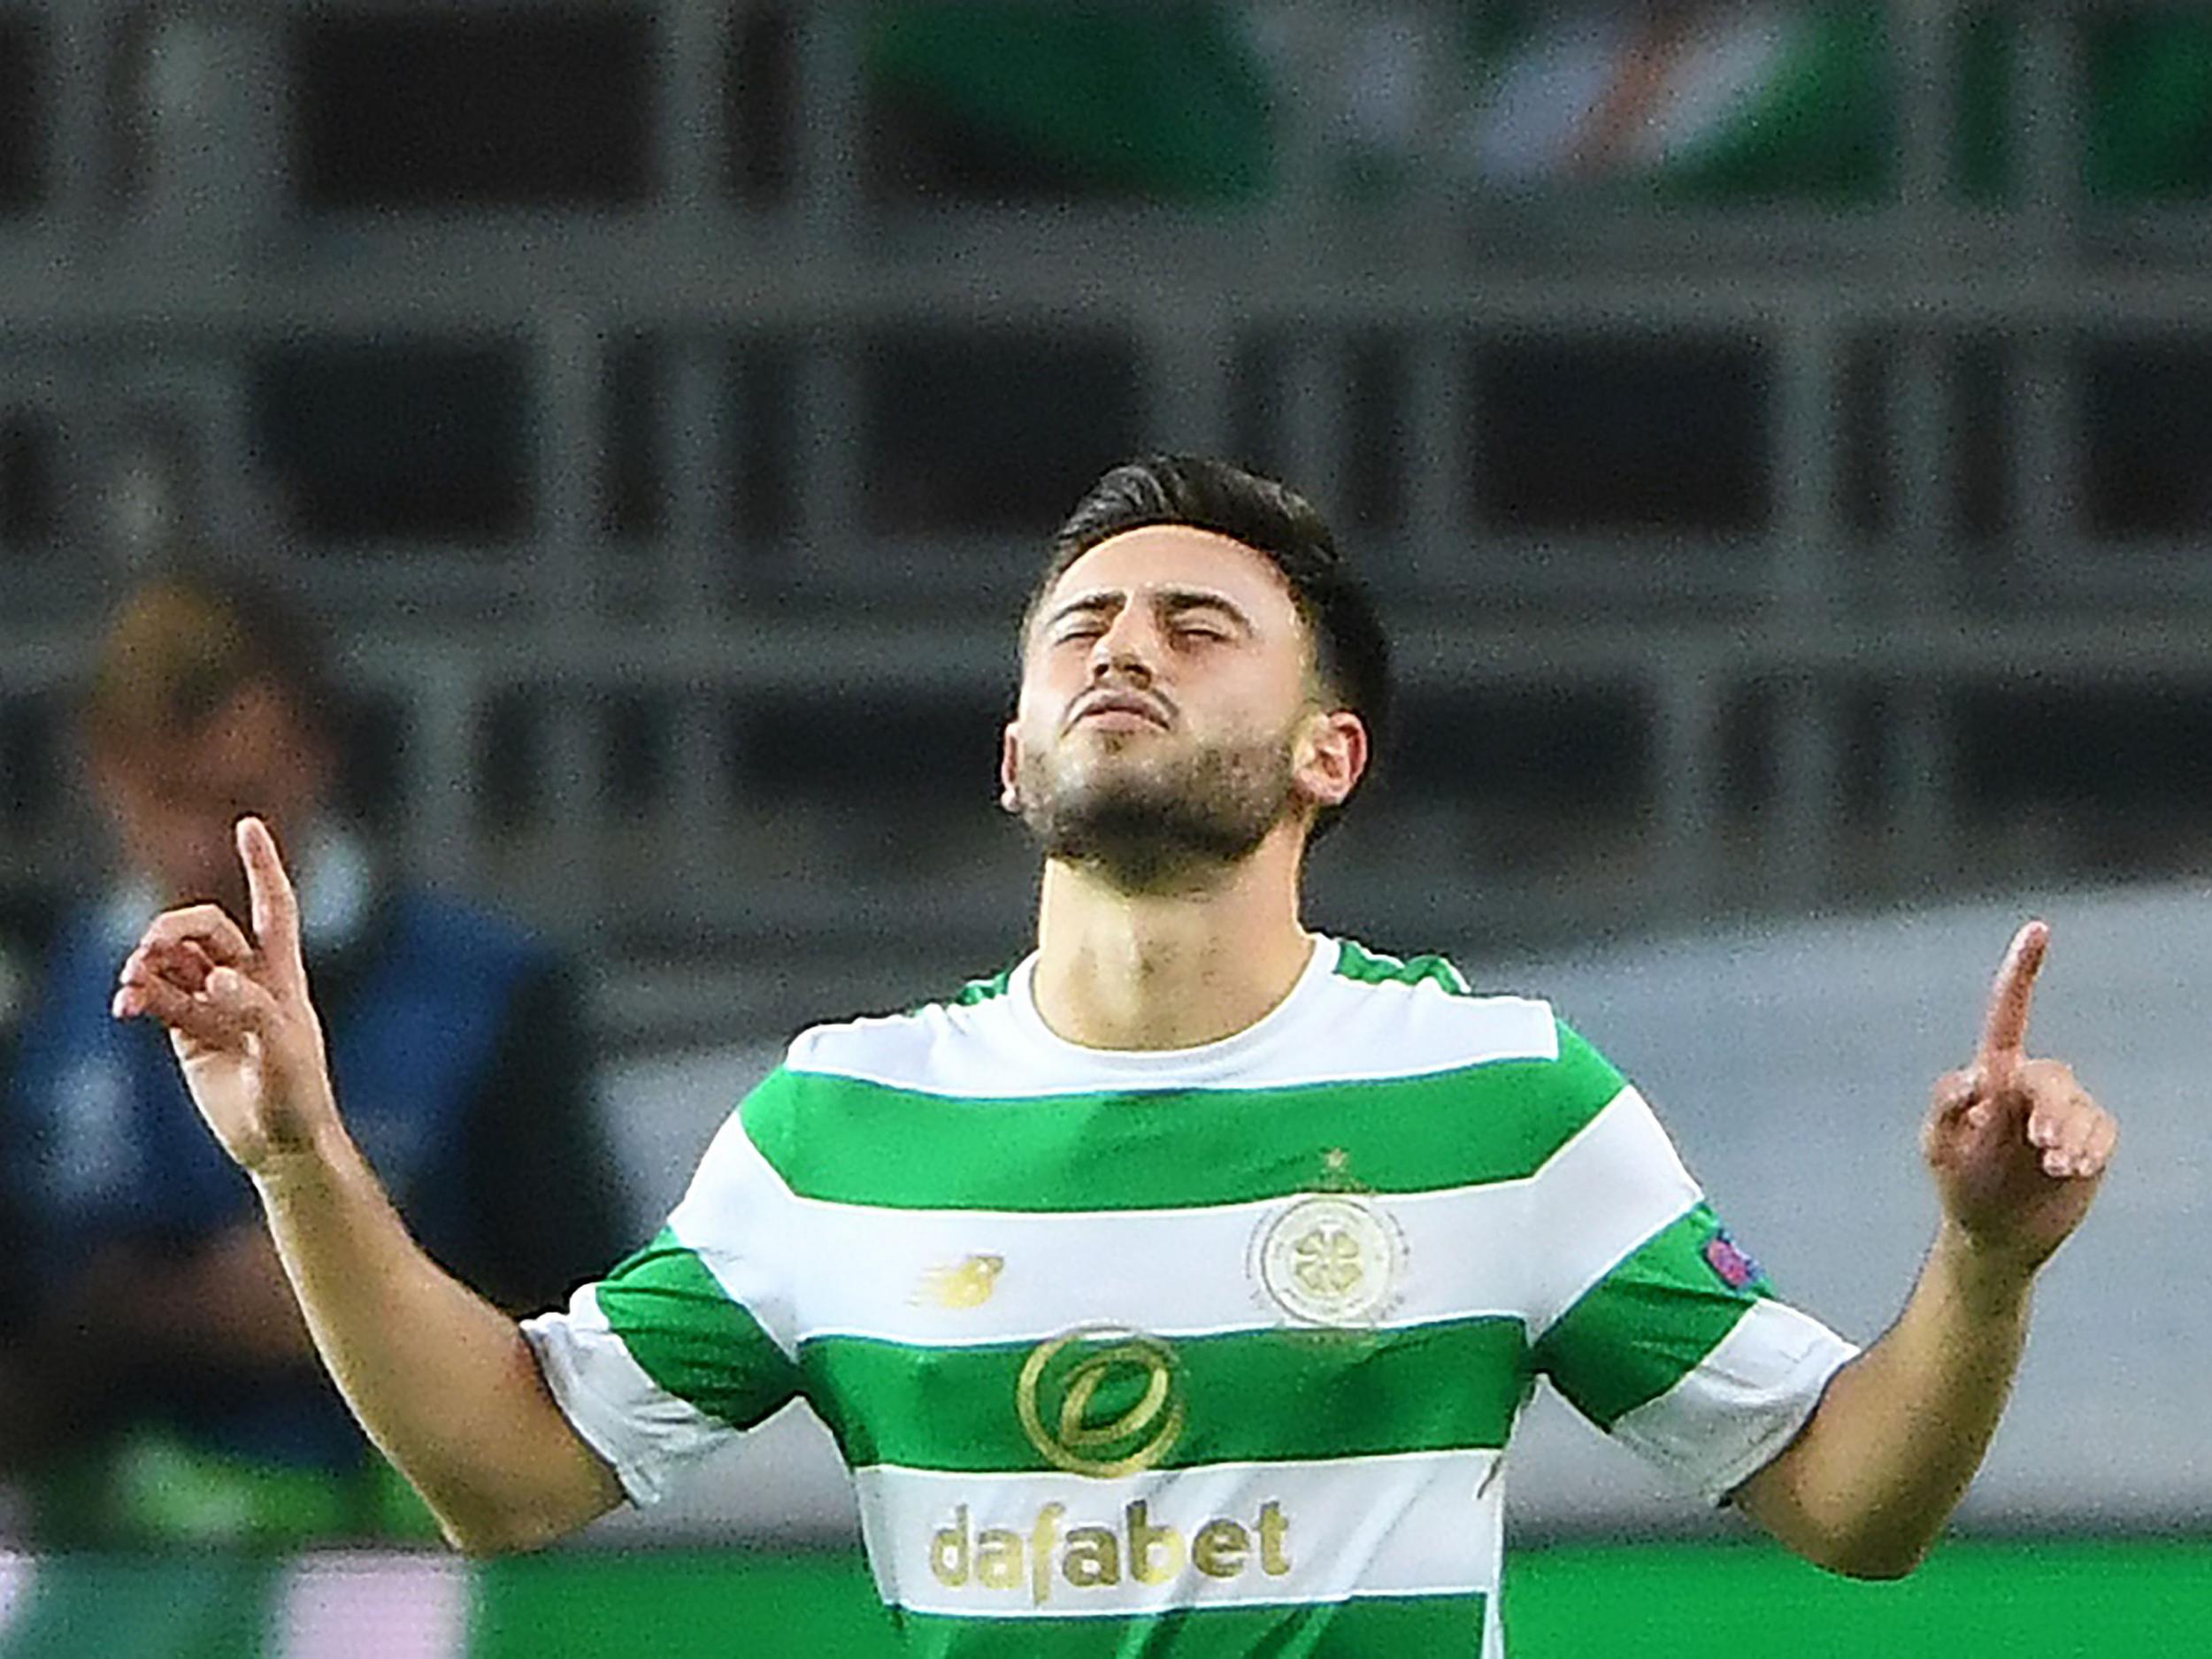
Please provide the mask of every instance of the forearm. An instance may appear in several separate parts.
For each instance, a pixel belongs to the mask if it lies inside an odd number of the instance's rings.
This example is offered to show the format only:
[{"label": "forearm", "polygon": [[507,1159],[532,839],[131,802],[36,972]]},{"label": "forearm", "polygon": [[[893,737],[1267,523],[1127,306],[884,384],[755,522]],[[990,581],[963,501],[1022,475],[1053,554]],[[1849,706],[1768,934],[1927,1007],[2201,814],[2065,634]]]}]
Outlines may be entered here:
[{"label": "forearm", "polygon": [[1886,1578],[1907,1573],[1923,1558],[1970,1484],[2001,1417],[2026,1339],[2032,1270],[1978,1253],[1963,1235],[1947,1225],[1939,1233],[1901,1316],[1882,1338],[1834,1378],[1818,1409],[1797,1440],[1739,1494],[1744,1508],[1794,1550],[1819,1564],[1852,1576]]},{"label": "forearm", "polygon": [[368,1434],[421,1493],[453,1544],[475,1554],[536,1547],[575,1529],[620,1502],[620,1487],[556,1407],[526,1340],[514,1321],[444,1272],[416,1245],[358,1151],[341,1137],[318,1153],[289,1155],[255,1171],[255,1179],[280,1258],[319,1354]]}]

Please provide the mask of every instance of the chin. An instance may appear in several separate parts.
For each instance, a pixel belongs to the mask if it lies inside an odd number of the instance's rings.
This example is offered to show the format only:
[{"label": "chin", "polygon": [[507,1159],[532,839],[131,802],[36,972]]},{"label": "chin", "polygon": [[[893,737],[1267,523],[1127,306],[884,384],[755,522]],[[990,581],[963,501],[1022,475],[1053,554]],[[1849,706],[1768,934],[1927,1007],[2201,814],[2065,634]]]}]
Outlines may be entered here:
[{"label": "chin", "polygon": [[1070,780],[1059,797],[1064,810],[1079,818],[1094,820],[1139,821],[1175,813],[1181,804],[1179,791],[1153,766],[1132,765],[1091,769]]}]

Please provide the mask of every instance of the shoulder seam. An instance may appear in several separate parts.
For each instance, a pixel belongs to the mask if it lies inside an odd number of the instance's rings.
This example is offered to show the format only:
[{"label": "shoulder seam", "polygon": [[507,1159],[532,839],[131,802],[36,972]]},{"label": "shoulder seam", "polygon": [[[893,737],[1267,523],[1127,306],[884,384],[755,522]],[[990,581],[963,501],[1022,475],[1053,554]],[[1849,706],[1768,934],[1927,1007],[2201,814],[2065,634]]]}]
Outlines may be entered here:
[{"label": "shoulder seam", "polygon": [[1340,941],[1338,959],[1331,970],[1333,976],[1363,984],[1433,985],[1448,995],[1467,998],[1476,995],[1465,976],[1448,957],[1440,953],[1422,953],[1408,958],[1371,949],[1349,939]]}]

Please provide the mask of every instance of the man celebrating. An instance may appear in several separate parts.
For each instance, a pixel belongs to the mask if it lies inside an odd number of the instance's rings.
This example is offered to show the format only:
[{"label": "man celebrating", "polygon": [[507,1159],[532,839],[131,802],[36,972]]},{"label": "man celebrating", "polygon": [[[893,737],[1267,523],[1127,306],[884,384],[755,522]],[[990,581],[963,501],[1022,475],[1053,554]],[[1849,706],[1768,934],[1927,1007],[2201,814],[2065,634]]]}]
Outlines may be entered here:
[{"label": "man celebrating", "polygon": [[253,936],[211,906],[161,916],[124,967],[115,1012],[165,1021],[202,1113],[255,1185],[318,1346],[358,1415],[465,1549],[532,1548],[622,1502],[653,1502],[686,1463],[802,1396],[826,1420],[854,1471],[877,1585],[913,1647],[943,1654],[1269,1650],[1499,1653],[1502,1452],[1535,1377],[1709,1500],[1732,1500],[1808,1559],[1861,1577],[1905,1573],[1928,1548],[1978,1464],[2019,1356],[2033,1274],[2085,1215],[2115,1142],[2114,1125],[2057,1064],[2024,1056],[2028,1000],[2047,935],[2031,923],[2006,957],[1974,1063],[1939,1084],[1923,1141],[1946,1217],[1904,1315],[1864,1354],[1781,1302],[1725,1234],[1638,1093],[1542,1002],[1476,995],[1441,957],[1398,960],[1303,928],[1297,899],[1306,844],[1361,781],[1388,701],[1383,638],[1317,514],[1282,488],[1216,462],[1158,457],[1108,473],[1064,526],[1023,634],[1021,696],[1003,740],[1002,792],[1045,851],[1037,950],[1011,971],[914,1014],[813,1029],[729,1119],[661,1234],[560,1312],[516,1325],[435,1267],[412,1243],[339,1118],[299,957],[293,892],[266,831],[241,824]]}]

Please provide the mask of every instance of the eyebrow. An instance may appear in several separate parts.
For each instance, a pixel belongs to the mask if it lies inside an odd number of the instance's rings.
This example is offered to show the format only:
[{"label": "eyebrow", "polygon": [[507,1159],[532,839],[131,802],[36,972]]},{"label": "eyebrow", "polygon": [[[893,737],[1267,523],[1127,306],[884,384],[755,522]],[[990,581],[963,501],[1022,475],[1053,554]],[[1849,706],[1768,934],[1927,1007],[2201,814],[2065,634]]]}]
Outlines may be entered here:
[{"label": "eyebrow", "polygon": [[[1170,617],[1194,610],[1210,610],[1224,613],[1248,634],[1256,631],[1249,617],[1233,600],[1217,591],[1189,588],[1167,588],[1157,591],[1154,602],[1160,611]],[[1116,611],[1129,601],[1127,590],[1102,589],[1079,595],[1055,608],[1044,619],[1047,631],[1076,614]]]}]

